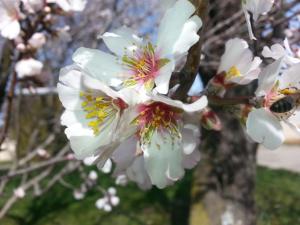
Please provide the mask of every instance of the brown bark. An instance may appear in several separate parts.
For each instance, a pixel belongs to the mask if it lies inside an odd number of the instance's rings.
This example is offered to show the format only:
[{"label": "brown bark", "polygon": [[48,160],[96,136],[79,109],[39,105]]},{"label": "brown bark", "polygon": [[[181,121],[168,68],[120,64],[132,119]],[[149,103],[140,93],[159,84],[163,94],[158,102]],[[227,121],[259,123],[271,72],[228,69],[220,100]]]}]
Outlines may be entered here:
[{"label": "brown bark", "polygon": [[194,182],[192,190],[192,207],[190,217],[190,225],[256,225],[254,192],[255,188],[255,165],[256,145],[249,143],[239,122],[234,118],[227,114],[222,114],[222,118],[224,122],[224,129],[220,132],[207,131],[203,133],[203,140],[201,148],[202,156],[202,160],[194,175]]}]

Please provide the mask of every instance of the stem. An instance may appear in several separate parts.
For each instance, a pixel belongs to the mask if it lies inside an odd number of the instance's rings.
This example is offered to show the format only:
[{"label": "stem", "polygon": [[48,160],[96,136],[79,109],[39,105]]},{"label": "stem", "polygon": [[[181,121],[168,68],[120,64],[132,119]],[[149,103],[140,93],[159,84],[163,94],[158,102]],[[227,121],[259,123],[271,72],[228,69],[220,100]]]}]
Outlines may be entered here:
[{"label": "stem", "polygon": [[222,98],[218,96],[210,96],[208,95],[207,97],[209,102],[211,105],[222,106],[229,106],[241,104],[254,105],[253,101],[251,101],[255,98],[252,96],[245,96],[229,98]]}]

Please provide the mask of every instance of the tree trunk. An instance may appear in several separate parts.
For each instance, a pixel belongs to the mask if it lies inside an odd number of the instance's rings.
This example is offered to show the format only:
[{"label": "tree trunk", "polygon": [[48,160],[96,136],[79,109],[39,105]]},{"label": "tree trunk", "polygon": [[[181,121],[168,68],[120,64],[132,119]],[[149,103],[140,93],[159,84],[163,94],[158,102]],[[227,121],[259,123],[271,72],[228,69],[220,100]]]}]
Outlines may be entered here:
[{"label": "tree trunk", "polygon": [[203,140],[201,148],[202,156],[202,160],[195,172],[194,177],[194,183],[192,189],[192,204],[190,216],[190,225],[252,225],[256,224],[254,191],[255,192],[256,149],[257,145],[249,143],[238,120],[227,114],[222,114],[222,119],[224,127],[222,132],[204,131],[203,136]]}]

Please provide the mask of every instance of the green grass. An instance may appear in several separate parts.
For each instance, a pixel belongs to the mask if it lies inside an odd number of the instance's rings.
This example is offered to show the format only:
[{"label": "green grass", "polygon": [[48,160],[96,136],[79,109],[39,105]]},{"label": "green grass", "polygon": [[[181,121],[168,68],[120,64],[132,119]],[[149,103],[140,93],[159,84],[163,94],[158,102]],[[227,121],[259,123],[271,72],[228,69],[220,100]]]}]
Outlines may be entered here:
[{"label": "green grass", "polygon": [[272,170],[263,168],[259,168],[257,172],[257,186],[256,191],[257,209],[259,225],[295,225],[300,224],[300,175],[281,170]]},{"label": "green grass", "polygon": [[[157,189],[146,192],[141,191],[133,185],[118,188],[118,194],[121,199],[120,205],[111,213],[105,213],[99,210],[95,206],[95,201],[102,196],[98,191],[90,191],[83,201],[75,201],[70,191],[58,185],[53,188],[48,194],[38,198],[32,199],[30,197],[18,202],[16,206],[11,210],[9,214],[0,224],[7,225],[128,225],[161,225],[176,224],[180,225],[185,224],[188,217],[189,193],[191,178],[191,174],[188,174],[187,178],[180,182],[175,186],[162,191]],[[257,177],[257,190],[256,194],[259,225],[293,225],[300,224],[300,175],[282,171],[276,171],[263,168],[258,168]],[[100,184],[104,186],[109,187],[112,183],[111,179],[101,177]],[[74,181],[75,177],[70,176],[69,179]]]}]

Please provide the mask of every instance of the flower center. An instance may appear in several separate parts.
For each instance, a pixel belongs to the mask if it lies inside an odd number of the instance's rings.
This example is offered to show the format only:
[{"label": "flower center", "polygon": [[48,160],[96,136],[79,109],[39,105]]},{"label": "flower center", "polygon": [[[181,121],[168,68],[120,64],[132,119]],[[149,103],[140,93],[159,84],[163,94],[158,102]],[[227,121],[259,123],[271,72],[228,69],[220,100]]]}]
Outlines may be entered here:
[{"label": "flower center", "polygon": [[96,96],[90,93],[87,93],[81,92],[80,96],[83,100],[82,104],[82,108],[85,112],[85,118],[89,120],[88,124],[87,125],[93,130],[94,134],[94,135],[98,135],[101,131],[101,127],[105,122],[112,121],[117,113],[121,110],[127,108],[127,105],[123,100],[119,99],[113,99],[107,96]]},{"label": "flower center", "polygon": [[153,45],[149,42],[148,44],[142,47],[138,50],[133,52],[133,56],[124,55],[122,59],[123,65],[129,69],[132,75],[130,78],[124,81],[124,86],[133,86],[137,84],[144,84],[147,90],[151,90],[154,85],[154,80],[157,75],[160,68],[161,68],[169,62],[169,60],[165,58],[159,58],[158,54],[155,51]]},{"label": "flower center", "polygon": [[135,118],[133,122],[139,126],[139,135],[144,143],[149,142],[155,130],[158,130],[162,132],[168,131],[173,135],[181,137],[178,128],[178,121],[182,112],[181,110],[163,103],[158,102],[154,102],[148,105],[144,104],[139,107],[139,115]]},{"label": "flower center", "polygon": [[228,71],[226,74],[226,78],[229,79],[236,77],[240,77],[241,75],[241,73],[236,66],[232,66]]}]

